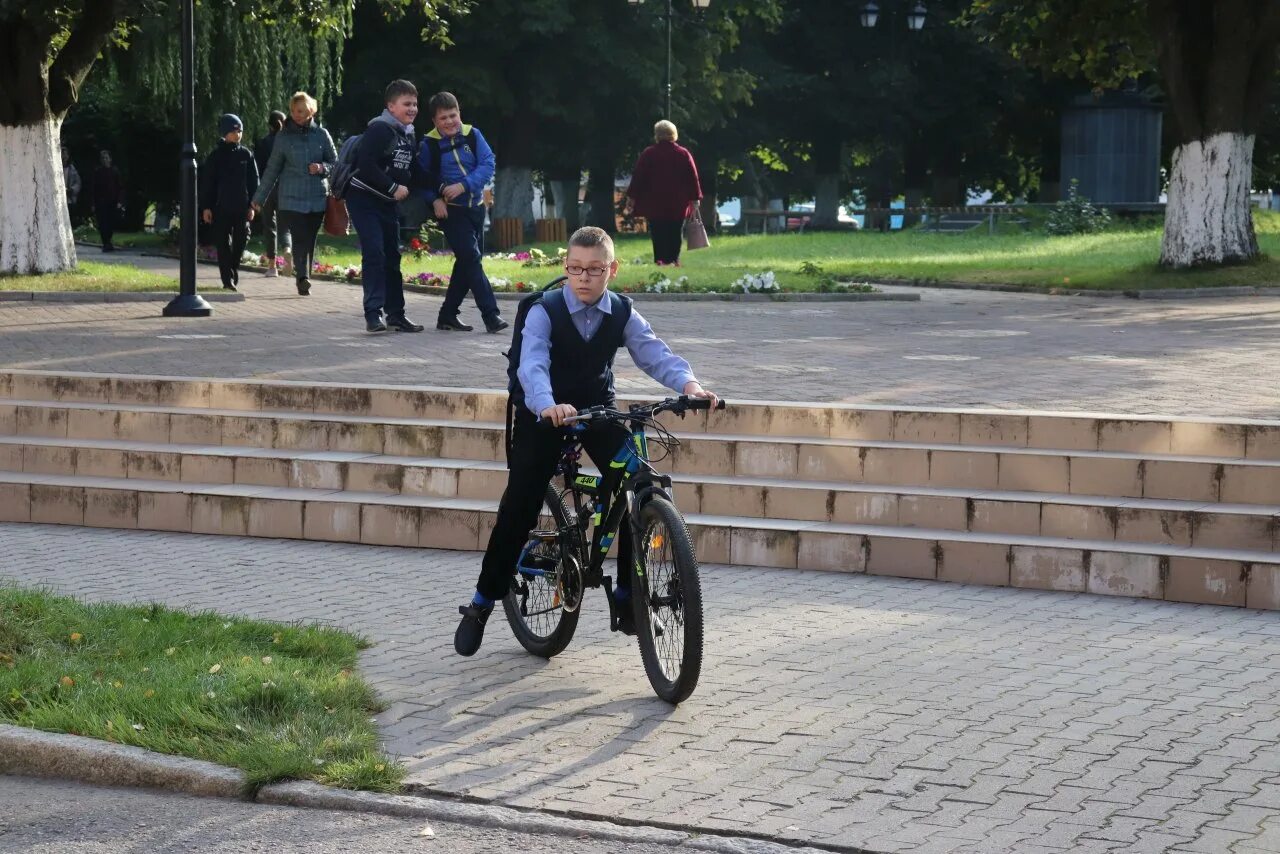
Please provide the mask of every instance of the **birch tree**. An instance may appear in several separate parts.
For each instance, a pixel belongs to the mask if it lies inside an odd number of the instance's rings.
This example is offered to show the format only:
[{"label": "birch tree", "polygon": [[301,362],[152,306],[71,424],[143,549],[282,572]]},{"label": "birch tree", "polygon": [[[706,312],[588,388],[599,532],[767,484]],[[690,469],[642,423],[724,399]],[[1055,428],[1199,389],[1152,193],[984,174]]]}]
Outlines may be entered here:
[{"label": "birch tree", "polygon": [[[0,0],[0,193],[0,274],[54,273],[74,267],[76,259],[61,170],[60,132],[63,119],[76,103],[87,76],[106,48],[122,52],[137,44],[133,64],[139,99],[158,104],[169,97],[176,111],[178,83],[177,1],[165,0]],[[201,92],[197,102],[205,124],[212,127],[210,81],[235,84],[250,104],[286,83],[308,76],[325,92],[340,86],[340,47],[350,32],[355,0],[206,0],[196,5],[196,81]],[[362,0],[395,17],[412,6],[426,15],[436,40],[448,39],[443,11],[465,13],[471,0]]]},{"label": "birch tree", "polygon": [[1100,87],[1113,86],[1148,69],[1158,68],[1176,133],[1160,262],[1170,268],[1248,262],[1260,253],[1249,208],[1255,135],[1266,111],[1280,43],[1280,3],[1270,0],[1089,0],[1068,4],[1039,0],[974,0],[966,19],[1003,43],[1019,58],[1059,72],[1079,74]]}]

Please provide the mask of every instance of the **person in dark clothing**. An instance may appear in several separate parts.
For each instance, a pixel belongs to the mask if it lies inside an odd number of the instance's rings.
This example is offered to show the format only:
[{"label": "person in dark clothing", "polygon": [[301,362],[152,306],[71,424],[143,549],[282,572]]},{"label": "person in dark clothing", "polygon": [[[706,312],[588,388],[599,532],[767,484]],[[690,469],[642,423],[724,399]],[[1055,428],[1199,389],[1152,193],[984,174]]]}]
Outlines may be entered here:
[{"label": "person in dark clothing", "polygon": [[658,265],[678,264],[683,240],[683,225],[692,208],[703,197],[695,162],[689,150],[677,144],[678,133],[676,125],[663,119],[654,125],[655,143],[644,150],[636,162],[628,191],[629,205],[636,214],[647,219],[653,247],[654,260]]},{"label": "person in dark clothing", "polygon": [[96,225],[100,235],[103,252],[113,252],[116,248],[113,243],[114,232],[124,207],[124,183],[120,172],[113,164],[110,152],[103,149],[100,153],[100,166],[95,170],[92,180],[92,194]]},{"label": "person in dark clothing", "polygon": [[[259,220],[264,241],[264,254],[269,259],[265,275],[272,278],[279,276],[275,263],[280,247],[288,254],[291,249],[291,235],[287,229],[278,228],[278,206],[279,194],[277,186],[271,192],[262,206]],[[254,144],[254,155],[259,175],[264,174],[272,152],[276,136],[284,126],[287,116],[282,112],[277,110],[270,112],[268,120],[269,133]],[[278,241],[278,232],[284,239]]]},{"label": "person in dark clothing", "polygon": [[383,332],[390,328],[405,332],[421,332],[425,327],[406,318],[396,203],[408,197],[412,185],[421,182],[414,159],[415,150],[413,121],[419,112],[417,90],[411,82],[397,79],[385,88],[385,110],[369,122],[356,147],[355,166],[346,200],[351,223],[359,235],[362,255],[363,308],[368,332]]},{"label": "person in dark clothing", "polygon": [[249,223],[255,215],[250,203],[258,186],[258,169],[252,152],[240,144],[243,134],[242,121],[233,114],[225,114],[219,118],[218,129],[223,138],[209,155],[201,172],[200,205],[204,222],[212,225],[212,237],[216,252],[223,288],[238,290],[239,265],[248,239]]},{"label": "person in dark clothing", "polygon": [[[526,313],[519,352],[512,354],[515,373],[509,388],[515,412],[508,482],[499,506],[472,601],[458,609],[462,617],[455,634],[455,651],[462,656],[472,656],[481,645],[485,624],[496,602],[507,594],[516,571],[516,563],[539,514],[547,488],[564,445],[560,434],[539,424],[539,420],[560,427],[581,408],[615,404],[613,361],[618,350],[625,347],[639,368],[659,383],[689,396],[709,399],[714,408],[717,396],[700,385],[687,361],[672,352],[627,298],[608,291],[608,284],[619,272],[612,239],[602,229],[585,226],[571,236],[565,263],[566,280],[561,288],[547,291]],[[630,436],[628,429],[615,425],[583,435],[583,447],[604,475],[599,494],[609,496],[623,470],[609,464]],[[631,593],[630,535],[625,524],[618,538],[618,576],[614,599],[625,602]],[[630,609],[623,607],[619,629],[628,634],[636,634]],[[599,527],[593,535],[592,549],[609,547]]]},{"label": "person in dark clothing", "polygon": [[471,331],[473,327],[460,321],[459,310],[468,290],[473,294],[487,331],[496,334],[509,326],[501,316],[491,285],[483,269],[484,188],[494,176],[496,165],[494,153],[477,127],[462,123],[458,99],[450,92],[439,92],[428,101],[434,127],[425,137],[418,159],[427,183],[426,199],[431,204],[455,259],[448,289],[437,319],[437,329],[447,331]]}]

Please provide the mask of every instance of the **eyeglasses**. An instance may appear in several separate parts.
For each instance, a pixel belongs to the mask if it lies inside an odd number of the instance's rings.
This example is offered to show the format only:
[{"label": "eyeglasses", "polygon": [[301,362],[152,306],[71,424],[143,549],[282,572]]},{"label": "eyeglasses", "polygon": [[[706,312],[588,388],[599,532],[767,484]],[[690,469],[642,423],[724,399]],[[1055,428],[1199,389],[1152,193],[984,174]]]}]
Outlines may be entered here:
[{"label": "eyeglasses", "polygon": [[588,267],[584,267],[577,265],[566,265],[564,269],[567,274],[571,276],[579,276],[585,273],[592,278],[599,278],[605,275],[609,271],[609,267],[600,267],[596,266]]}]

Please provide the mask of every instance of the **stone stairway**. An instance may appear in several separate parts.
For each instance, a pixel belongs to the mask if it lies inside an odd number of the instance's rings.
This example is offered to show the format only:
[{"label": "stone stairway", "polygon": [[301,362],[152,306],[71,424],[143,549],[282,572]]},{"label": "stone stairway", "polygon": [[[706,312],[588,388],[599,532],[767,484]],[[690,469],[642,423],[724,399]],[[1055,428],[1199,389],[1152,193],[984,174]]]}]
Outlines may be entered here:
[{"label": "stone stairway", "polygon": [[[659,466],[676,477],[676,495],[705,562],[829,570],[1274,608],[1280,601],[1280,422],[732,401],[728,411],[670,421],[684,444]],[[0,371],[0,520],[465,549],[483,548],[502,487],[505,394],[479,390]]]}]

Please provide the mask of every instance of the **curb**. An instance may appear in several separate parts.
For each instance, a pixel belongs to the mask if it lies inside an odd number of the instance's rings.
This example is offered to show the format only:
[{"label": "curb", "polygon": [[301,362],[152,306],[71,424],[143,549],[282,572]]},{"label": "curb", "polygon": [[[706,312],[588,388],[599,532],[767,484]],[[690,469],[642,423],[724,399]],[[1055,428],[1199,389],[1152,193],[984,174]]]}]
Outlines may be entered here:
[{"label": "curb", "polygon": [[924,282],[916,280],[884,281],[867,281],[872,285],[884,287],[903,287],[950,290],[966,290],[1058,296],[1142,299],[1188,299],[1269,296],[1280,296],[1280,286],[1231,286],[1200,288],[1168,288],[1113,290],[1081,289],[1025,285],[954,282]]},{"label": "curb", "polygon": [[[901,302],[921,300],[921,294],[859,293],[848,294],[795,292],[775,294],[665,293],[622,292],[618,294],[637,300],[660,302],[865,302],[888,301]],[[404,289],[411,292],[443,297],[448,289],[406,283]],[[517,301],[535,291],[495,292],[495,297],[500,300]]]},{"label": "curb", "polygon": [[[794,292],[775,294],[685,293],[627,293],[617,292],[630,298],[648,301],[671,302],[715,301],[734,302],[862,302],[888,301],[899,302],[920,301],[921,295],[908,293],[824,293]],[[406,281],[403,289],[407,292],[443,297],[447,292],[447,288],[412,284]],[[310,280],[360,286],[359,280],[351,280],[343,276],[333,276],[322,274],[313,274]],[[494,295],[497,300],[517,301],[535,291],[531,290],[521,292],[495,291]],[[241,265],[241,269],[261,274],[267,268],[253,265]],[[178,256],[144,251],[142,256],[174,259]],[[217,263],[206,259],[197,259],[198,263],[211,264]]]},{"label": "curb", "polygon": [[[345,811],[476,825],[518,832],[664,846],[728,854],[818,854],[822,852],[873,854],[869,850],[850,846],[807,846],[756,838],[701,833],[695,830],[625,824],[444,798],[430,795],[390,795],[331,788],[307,780],[264,785],[250,801],[268,805]],[[198,796],[244,799],[248,784],[242,772],[205,761],[171,756],[128,745],[114,744],[86,737],[40,731],[8,724],[0,724],[0,774],[54,778],[97,785],[162,789]]]},{"label": "curb", "polygon": [[7,724],[0,724],[0,773],[18,775],[61,778],[94,784],[168,789],[199,796],[238,798],[244,793],[245,781],[242,773],[209,762],[155,753],[135,746],[115,744],[85,737],[34,730]]},{"label": "curb", "polygon": [[[44,302],[91,303],[158,302],[167,302],[178,296],[177,292],[80,292],[0,291],[0,302]],[[227,293],[196,291],[206,301],[225,303],[246,301],[245,295],[239,292]]]}]

